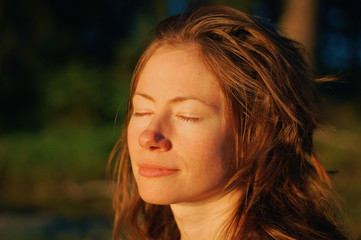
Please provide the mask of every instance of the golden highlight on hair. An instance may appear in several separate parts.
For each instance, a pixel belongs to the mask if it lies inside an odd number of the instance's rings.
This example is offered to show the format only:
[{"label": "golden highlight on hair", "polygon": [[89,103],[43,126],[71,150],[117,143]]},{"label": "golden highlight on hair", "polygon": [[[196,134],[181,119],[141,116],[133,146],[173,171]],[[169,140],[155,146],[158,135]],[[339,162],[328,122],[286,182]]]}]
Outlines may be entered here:
[{"label": "golden highlight on hair", "polygon": [[[243,193],[233,216],[225,225],[222,239],[346,239],[337,227],[338,206],[334,198],[329,176],[315,154],[312,137],[319,124],[317,95],[314,88],[315,80],[311,78],[302,56],[302,52],[296,42],[281,36],[272,27],[258,19],[229,7],[214,5],[197,8],[167,19],[159,24],[155,30],[153,40],[140,58],[131,80],[130,99],[133,95],[141,72],[153,52],[163,45],[182,46],[195,45],[199,50],[202,59],[207,67],[218,79],[227,102],[233,131],[229,167],[232,176],[225,187],[225,191],[239,190]],[[132,104],[129,100],[128,113],[124,125],[123,134],[112,151],[110,161],[114,169],[114,204],[115,215],[113,239],[180,239],[180,234],[169,206],[154,205],[146,203],[140,198],[130,164],[127,142],[127,125],[132,112]]]}]

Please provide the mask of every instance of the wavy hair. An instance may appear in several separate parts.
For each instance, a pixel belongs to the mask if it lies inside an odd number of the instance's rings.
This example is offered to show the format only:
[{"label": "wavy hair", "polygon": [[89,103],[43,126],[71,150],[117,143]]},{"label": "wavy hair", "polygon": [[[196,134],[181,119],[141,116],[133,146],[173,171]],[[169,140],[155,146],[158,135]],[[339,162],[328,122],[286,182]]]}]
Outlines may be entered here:
[{"label": "wavy hair", "polygon": [[[141,72],[153,52],[162,46],[196,44],[207,67],[218,79],[226,99],[231,120],[232,136],[232,157],[229,161],[233,173],[223,191],[241,190],[242,194],[233,216],[225,225],[222,239],[346,239],[337,226],[337,215],[340,211],[331,184],[328,174],[317,158],[314,149],[312,137],[319,124],[318,98],[315,92],[315,81],[308,72],[299,45],[295,42],[282,36],[271,26],[261,20],[226,6],[210,5],[190,10],[180,15],[171,17],[160,23],[154,32],[153,39],[138,61],[131,82],[130,99],[133,95]],[[127,142],[127,125],[133,109],[130,100],[122,135],[111,153],[110,162],[114,167],[115,189],[113,202],[115,213],[113,239],[180,239],[180,234],[169,206],[155,205],[146,203],[140,198],[130,164]]]}]

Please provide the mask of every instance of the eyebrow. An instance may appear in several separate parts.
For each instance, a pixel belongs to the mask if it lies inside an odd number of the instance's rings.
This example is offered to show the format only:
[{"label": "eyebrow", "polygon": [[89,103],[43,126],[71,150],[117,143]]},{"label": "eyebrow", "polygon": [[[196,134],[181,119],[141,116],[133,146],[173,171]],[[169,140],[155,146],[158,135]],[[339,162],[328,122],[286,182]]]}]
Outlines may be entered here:
[{"label": "eyebrow", "polygon": [[[204,104],[213,108],[218,108],[218,107],[208,103],[199,98],[192,96],[179,96],[170,100],[169,102],[172,104],[180,103],[185,101],[192,100],[198,101]],[[138,92],[137,92],[133,95],[136,96],[140,96],[153,102],[155,102],[154,98],[153,98],[147,94],[142,93]]]}]

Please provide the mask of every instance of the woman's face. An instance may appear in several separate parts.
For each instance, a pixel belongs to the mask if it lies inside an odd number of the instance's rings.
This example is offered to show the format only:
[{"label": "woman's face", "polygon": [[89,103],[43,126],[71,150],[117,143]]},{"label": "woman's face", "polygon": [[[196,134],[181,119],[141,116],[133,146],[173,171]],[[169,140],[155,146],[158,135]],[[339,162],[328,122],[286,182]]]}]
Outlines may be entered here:
[{"label": "woman's face", "polygon": [[226,139],[229,134],[226,115],[225,100],[215,76],[204,67],[196,46],[187,46],[173,47],[160,47],[150,58],[146,64],[139,78],[133,99],[133,112],[128,127],[128,143],[133,173],[138,186],[139,192],[144,201],[155,204],[169,204],[202,201],[220,194],[226,179]]}]

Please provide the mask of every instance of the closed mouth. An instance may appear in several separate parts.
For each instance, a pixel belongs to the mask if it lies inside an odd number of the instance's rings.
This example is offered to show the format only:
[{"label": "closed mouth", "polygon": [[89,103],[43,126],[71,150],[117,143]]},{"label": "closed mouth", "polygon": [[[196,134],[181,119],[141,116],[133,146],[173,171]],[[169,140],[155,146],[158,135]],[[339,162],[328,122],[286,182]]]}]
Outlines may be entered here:
[{"label": "closed mouth", "polygon": [[179,169],[169,168],[157,165],[151,164],[140,164],[139,167],[138,172],[141,176],[150,178],[163,177],[172,175],[177,173],[178,171],[179,173]]}]

